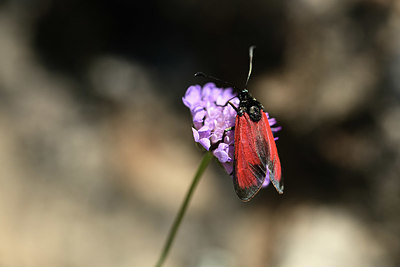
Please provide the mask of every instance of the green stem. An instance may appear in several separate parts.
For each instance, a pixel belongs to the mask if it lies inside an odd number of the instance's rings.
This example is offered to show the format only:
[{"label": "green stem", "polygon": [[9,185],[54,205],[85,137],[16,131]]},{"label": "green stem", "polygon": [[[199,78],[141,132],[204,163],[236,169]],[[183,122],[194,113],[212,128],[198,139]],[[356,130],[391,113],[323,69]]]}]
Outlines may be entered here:
[{"label": "green stem", "polygon": [[181,223],[191,198],[196,187],[203,173],[211,160],[213,156],[211,152],[206,152],[201,162],[193,179],[192,183],[180,208],[178,213],[175,218],[174,222],[170,231],[163,249],[158,261],[155,267],[161,267],[163,264],[168,254],[173,241],[174,241],[177,231]]}]

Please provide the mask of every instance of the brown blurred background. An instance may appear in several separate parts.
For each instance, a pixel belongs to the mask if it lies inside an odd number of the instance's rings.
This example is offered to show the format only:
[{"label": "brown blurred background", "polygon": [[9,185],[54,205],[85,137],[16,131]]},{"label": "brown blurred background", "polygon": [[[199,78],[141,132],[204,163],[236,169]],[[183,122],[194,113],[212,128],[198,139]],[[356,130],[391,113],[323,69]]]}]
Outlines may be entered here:
[{"label": "brown blurred background", "polygon": [[154,266],[174,217],[202,156],[192,140],[190,111],[180,101],[187,87],[206,80],[192,78],[195,72],[202,71],[242,86],[248,73],[248,46],[256,44],[253,76],[248,87],[283,128],[278,143],[285,181],[285,195],[279,196],[271,186],[259,193],[250,203],[241,203],[234,192],[231,180],[214,161],[201,180],[165,266],[223,267],[258,266],[298,267],[303,266],[400,266],[400,1],[364,0],[179,1],[94,1],[11,0],[0,2],[0,266]]}]

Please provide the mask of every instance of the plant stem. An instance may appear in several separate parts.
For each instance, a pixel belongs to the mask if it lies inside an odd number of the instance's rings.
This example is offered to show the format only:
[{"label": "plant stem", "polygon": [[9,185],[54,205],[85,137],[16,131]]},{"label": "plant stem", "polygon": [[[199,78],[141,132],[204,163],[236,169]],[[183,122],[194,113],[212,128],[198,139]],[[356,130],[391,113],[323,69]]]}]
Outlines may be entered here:
[{"label": "plant stem", "polygon": [[171,246],[176,236],[177,231],[181,223],[186,211],[191,198],[196,187],[201,177],[213,156],[211,152],[206,152],[201,162],[193,179],[192,183],[180,208],[176,216],[167,238],[166,242],[156,265],[156,267],[161,267],[163,264],[169,252]]}]

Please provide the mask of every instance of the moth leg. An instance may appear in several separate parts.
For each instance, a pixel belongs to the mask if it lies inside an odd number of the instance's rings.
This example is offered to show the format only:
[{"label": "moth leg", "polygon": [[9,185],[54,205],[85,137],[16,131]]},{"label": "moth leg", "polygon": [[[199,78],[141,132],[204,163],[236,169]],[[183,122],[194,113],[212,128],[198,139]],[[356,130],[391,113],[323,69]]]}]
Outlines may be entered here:
[{"label": "moth leg", "polygon": [[215,101],[215,105],[219,107],[226,107],[228,104],[231,105],[232,108],[237,112],[238,112],[238,108],[231,102],[229,101],[236,97],[237,96],[235,96],[229,100],[223,105],[218,105]]},{"label": "moth leg", "polygon": [[227,132],[234,130],[235,126],[231,126],[233,127],[226,128],[223,133],[221,140],[220,140],[217,142],[213,144],[212,143],[210,149],[211,151],[216,149],[222,141],[223,143],[226,136]]},{"label": "moth leg", "polygon": [[223,135],[221,140],[222,142],[225,138],[227,133],[233,130],[234,130],[235,126],[231,126],[233,127],[226,128],[223,133]]},{"label": "moth leg", "polygon": [[238,108],[235,106],[234,106],[232,102],[228,101],[226,105],[229,104],[230,104],[233,109],[237,112],[238,112]]}]

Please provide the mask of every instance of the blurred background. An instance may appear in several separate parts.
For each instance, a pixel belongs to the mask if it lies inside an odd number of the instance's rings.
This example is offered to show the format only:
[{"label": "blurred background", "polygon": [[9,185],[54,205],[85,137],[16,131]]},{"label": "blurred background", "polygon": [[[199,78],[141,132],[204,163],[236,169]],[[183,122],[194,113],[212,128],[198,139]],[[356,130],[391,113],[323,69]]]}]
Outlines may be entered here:
[{"label": "blurred background", "polygon": [[285,182],[285,193],[279,196],[272,186],[261,191],[250,203],[242,203],[235,194],[231,178],[213,161],[199,184],[165,266],[231,267],[250,266],[400,266],[400,2],[387,0],[358,0],[182,1],[94,1],[10,0],[0,2],[0,266],[154,266],[174,218],[203,154],[193,142],[190,113],[180,100],[189,85],[208,82],[192,75],[200,70],[242,87],[248,73],[248,46],[256,44],[253,75],[248,87],[283,128],[277,141]]}]

